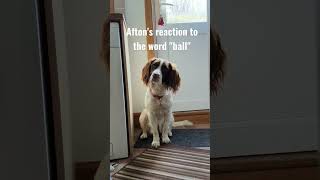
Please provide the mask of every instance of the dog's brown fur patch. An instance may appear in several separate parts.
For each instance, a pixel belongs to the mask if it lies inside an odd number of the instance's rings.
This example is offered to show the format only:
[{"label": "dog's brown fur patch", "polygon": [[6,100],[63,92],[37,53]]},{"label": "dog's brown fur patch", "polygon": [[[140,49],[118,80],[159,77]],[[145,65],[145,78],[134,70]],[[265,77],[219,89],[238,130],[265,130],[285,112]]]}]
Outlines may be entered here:
[{"label": "dog's brown fur patch", "polygon": [[179,89],[181,80],[180,76],[175,67],[174,68],[170,62],[169,64],[169,79],[168,84],[169,88],[171,88],[174,93]]},{"label": "dog's brown fur patch", "polygon": [[150,69],[152,64],[156,59],[154,58],[150,60],[149,59],[148,63],[146,63],[142,70],[142,74],[141,78],[145,85],[148,85],[149,79],[151,74]]}]

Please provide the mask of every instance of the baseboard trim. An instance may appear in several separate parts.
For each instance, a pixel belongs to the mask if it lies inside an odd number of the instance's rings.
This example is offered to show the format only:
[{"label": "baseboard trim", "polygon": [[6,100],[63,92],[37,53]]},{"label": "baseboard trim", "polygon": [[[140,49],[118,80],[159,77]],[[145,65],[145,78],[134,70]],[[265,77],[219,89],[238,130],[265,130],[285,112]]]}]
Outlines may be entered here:
[{"label": "baseboard trim", "polygon": [[[210,110],[207,109],[207,110],[186,111],[180,111],[172,113],[174,114],[175,121],[188,120],[194,123],[195,124],[210,124]],[[134,120],[134,126],[136,127],[140,127],[139,124],[139,117],[141,113],[142,112],[138,112],[133,114]]]},{"label": "baseboard trim", "polygon": [[319,152],[315,151],[310,151],[308,152],[285,153],[281,154],[264,155],[250,156],[239,157],[221,158],[217,158],[211,159],[211,173],[226,173],[230,172],[249,171],[267,170],[274,169],[292,168],[311,167],[319,166]]}]

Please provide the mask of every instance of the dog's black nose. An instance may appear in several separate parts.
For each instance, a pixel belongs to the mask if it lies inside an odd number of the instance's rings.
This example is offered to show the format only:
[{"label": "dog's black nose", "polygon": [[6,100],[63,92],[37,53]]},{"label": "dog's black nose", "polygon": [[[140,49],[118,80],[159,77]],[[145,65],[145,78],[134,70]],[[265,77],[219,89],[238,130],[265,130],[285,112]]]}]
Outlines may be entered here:
[{"label": "dog's black nose", "polygon": [[160,79],[160,75],[158,74],[153,74],[152,80],[154,81],[158,81]]}]

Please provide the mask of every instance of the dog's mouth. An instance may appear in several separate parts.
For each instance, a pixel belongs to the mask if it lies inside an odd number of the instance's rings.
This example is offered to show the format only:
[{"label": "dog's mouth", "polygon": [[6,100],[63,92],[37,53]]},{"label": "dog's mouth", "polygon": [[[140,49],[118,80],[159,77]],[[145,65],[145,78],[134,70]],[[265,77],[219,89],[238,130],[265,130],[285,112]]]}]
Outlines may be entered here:
[{"label": "dog's mouth", "polygon": [[159,81],[159,78],[153,78],[151,81],[155,83]]}]

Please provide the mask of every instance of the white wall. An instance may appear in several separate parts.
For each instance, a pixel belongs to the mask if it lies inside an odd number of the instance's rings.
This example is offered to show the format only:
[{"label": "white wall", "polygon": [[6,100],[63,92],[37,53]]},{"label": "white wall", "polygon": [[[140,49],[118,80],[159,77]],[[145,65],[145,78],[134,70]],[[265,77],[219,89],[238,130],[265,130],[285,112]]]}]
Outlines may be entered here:
[{"label": "white wall", "polygon": [[[144,105],[144,99],[146,88],[143,84],[141,80],[141,72],[143,67],[148,60],[146,51],[133,51],[133,42],[138,42],[146,44],[146,37],[138,37],[128,36],[129,46],[129,54],[131,65],[131,76],[133,100],[133,112],[142,112]],[[127,24],[127,27],[135,27],[139,29],[145,29],[146,26],[145,21],[145,9],[144,0],[134,0],[136,1],[129,0],[125,0],[125,12],[126,12],[125,16]]]},{"label": "white wall", "polygon": [[173,107],[173,111],[181,111],[198,110],[209,109],[210,104],[209,93],[209,27],[209,23],[187,23],[183,24],[168,24],[162,29],[169,29],[176,28],[188,30],[191,28],[198,30],[198,36],[178,37],[157,37],[157,43],[171,42],[175,42],[179,43],[184,42],[191,42],[191,45],[189,46],[187,51],[175,51],[171,49],[164,51],[158,51],[158,57],[167,59],[176,64],[181,78],[181,85],[179,90],[174,97]]},{"label": "white wall", "polygon": [[107,15],[107,1],[93,0],[89,1],[83,0],[70,0],[68,1],[63,1],[67,52],[67,63],[69,80],[70,94],[70,106],[72,122],[72,148],[74,161],[98,161],[103,159],[107,151],[108,133],[108,116],[109,106],[108,108],[109,97],[108,78],[102,62],[99,55],[101,40],[101,35],[102,25]]},{"label": "white wall", "polygon": [[[196,38],[184,38],[183,41],[192,41],[193,44],[188,52],[180,52],[175,53],[171,52],[163,52],[159,53],[159,57],[164,58],[172,58],[175,63],[177,64],[182,76],[181,90],[177,94],[174,106],[174,110],[178,111],[200,109],[209,109],[209,79],[203,78],[204,77],[208,77],[208,53],[207,49],[202,47],[203,43],[202,42],[208,40],[207,28],[203,28],[206,29]],[[141,80],[141,72],[143,67],[147,61],[147,51],[137,51],[133,50],[133,43],[138,42],[142,44],[146,44],[146,37],[129,37],[129,53],[131,65],[131,70],[133,97],[133,112],[142,112],[144,105],[144,98],[146,89]],[[127,26],[130,27],[134,27],[140,29],[145,29],[145,9],[144,0],[135,0],[137,1],[125,0],[125,11]],[[170,41],[182,42],[181,38],[171,38]],[[195,61],[195,58],[204,59],[201,64]],[[193,87],[200,87],[195,94]],[[193,79],[202,79],[196,83],[195,83]],[[187,62],[189,64],[182,67],[182,64]],[[170,57],[164,56],[162,54],[170,54]],[[188,57],[188,61],[184,59]],[[195,65],[191,65],[192,61]],[[197,68],[193,67],[197,66]]]}]

